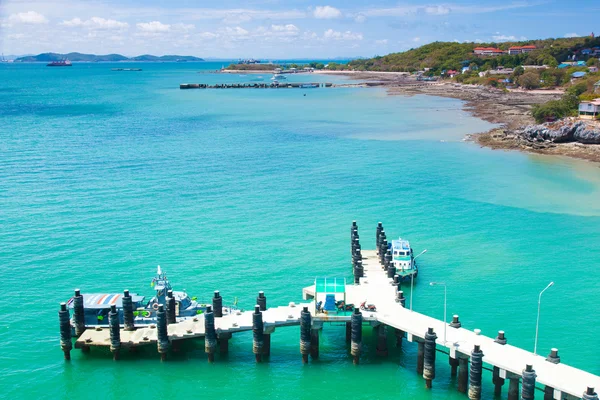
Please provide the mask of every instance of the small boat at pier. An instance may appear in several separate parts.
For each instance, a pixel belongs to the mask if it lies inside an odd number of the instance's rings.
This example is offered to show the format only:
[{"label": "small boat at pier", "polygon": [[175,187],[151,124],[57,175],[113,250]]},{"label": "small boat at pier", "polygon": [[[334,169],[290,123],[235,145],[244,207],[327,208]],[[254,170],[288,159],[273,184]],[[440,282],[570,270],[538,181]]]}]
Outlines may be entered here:
[{"label": "small boat at pier", "polygon": [[397,240],[392,240],[391,247],[392,259],[396,272],[402,282],[410,281],[412,279],[416,279],[418,274],[418,269],[412,249],[408,240],[400,238]]},{"label": "small boat at pier", "polygon": [[[145,302],[145,297],[137,294],[131,294],[134,312],[134,324],[141,327],[156,324],[157,318],[156,314],[159,304],[166,304],[167,293],[173,289],[165,273],[164,273],[158,265],[156,276],[152,279],[151,284],[156,293],[148,302]],[[84,310],[84,319],[86,328],[92,328],[100,326],[108,327],[109,321],[108,314],[112,305],[115,305],[118,311],[121,324],[123,324],[123,293],[94,293],[90,294],[83,294]],[[207,304],[201,304],[197,302],[195,297],[190,298],[188,294],[184,291],[172,291],[176,304],[176,318],[178,322],[187,319],[192,318],[205,312]],[[71,298],[67,303],[68,308],[73,309],[74,305],[74,298]],[[229,308],[223,307],[223,314],[229,313]]]}]

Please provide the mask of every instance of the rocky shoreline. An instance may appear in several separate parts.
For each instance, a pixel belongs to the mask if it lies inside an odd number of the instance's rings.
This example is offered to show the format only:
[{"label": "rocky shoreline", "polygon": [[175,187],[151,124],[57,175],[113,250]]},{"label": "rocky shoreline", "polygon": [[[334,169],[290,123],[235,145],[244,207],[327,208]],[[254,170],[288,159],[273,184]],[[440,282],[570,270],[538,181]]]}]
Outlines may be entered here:
[{"label": "rocky shoreline", "polygon": [[597,123],[581,125],[575,120],[562,120],[563,132],[552,132],[560,126],[536,125],[530,113],[532,105],[558,99],[563,95],[561,90],[534,90],[530,91],[518,90],[506,91],[478,85],[464,85],[456,83],[440,83],[418,82],[403,73],[351,72],[353,73],[336,72],[352,79],[361,79],[378,82],[387,88],[389,95],[427,95],[460,99],[466,102],[464,108],[477,117],[500,126],[489,131],[467,136],[466,140],[471,140],[483,146],[495,149],[516,150],[541,154],[566,156],[600,163],[600,128]]}]

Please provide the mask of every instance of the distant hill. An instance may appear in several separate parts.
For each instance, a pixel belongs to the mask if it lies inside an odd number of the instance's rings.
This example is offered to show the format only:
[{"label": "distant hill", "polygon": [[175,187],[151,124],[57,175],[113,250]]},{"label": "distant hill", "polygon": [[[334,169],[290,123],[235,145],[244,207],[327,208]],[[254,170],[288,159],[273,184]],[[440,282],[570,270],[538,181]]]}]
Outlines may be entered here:
[{"label": "distant hill", "polygon": [[201,58],[190,56],[167,55],[163,56],[144,55],[130,58],[119,54],[98,55],[92,54],[85,54],[75,52],[66,54],[52,53],[44,53],[37,55],[17,58],[14,62],[46,62],[57,61],[67,59],[73,62],[109,62],[132,61],[145,62],[178,61],[205,61]]},{"label": "distant hill", "polygon": [[[600,38],[578,37],[576,38],[568,38],[533,40],[517,42],[489,43],[475,43],[435,42],[403,52],[389,54],[384,56],[352,61],[346,66],[335,66],[339,68],[351,68],[357,70],[380,71],[412,72],[429,68],[432,73],[438,73],[443,70],[459,70],[463,66],[473,62],[481,69],[495,68],[498,64],[509,68],[521,65],[547,65],[553,67],[566,60],[569,55],[576,54],[582,49],[600,45]],[[506,54],[495,57],[477,57],[472,53],[476,47],[493,47],[505,51],[514,46],[523,46],[532,45],[536,46],[536,50],[526,54],[510,55]],[[584,60],[588,57],[582,56],[578,59]]]}]

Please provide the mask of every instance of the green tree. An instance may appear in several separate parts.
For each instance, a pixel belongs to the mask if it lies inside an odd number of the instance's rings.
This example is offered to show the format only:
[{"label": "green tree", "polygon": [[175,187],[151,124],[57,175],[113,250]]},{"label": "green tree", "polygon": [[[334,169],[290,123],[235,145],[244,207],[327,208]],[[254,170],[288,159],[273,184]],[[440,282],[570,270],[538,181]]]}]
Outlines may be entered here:
[{"label": "green tree", "polygon": [[538,74],[532,71],[527,71],[529,72],[526,72],[518,78],[518,84],[522,87],[529,90],[537,88],[541,87],[540,86],[540,79]]}]

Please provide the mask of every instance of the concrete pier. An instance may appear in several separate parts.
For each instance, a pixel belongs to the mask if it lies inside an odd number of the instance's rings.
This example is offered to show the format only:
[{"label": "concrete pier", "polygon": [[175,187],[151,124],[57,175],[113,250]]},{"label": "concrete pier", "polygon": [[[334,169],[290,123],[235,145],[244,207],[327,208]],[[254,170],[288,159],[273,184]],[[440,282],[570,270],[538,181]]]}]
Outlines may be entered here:
[{"label": "concrete pier", "polygon": [[216,84],[184,83],[179,85],[179,89],[302,89],[325,88],[331,88],[337,86],[331,83],[307,82],[265,82],[263,83],[232,83]]},{"label": "concrete pier", "polygon": [[[352,313],[334,311],[324,312],[316,310],[316,289],[314,284],[303,288],[304,303],[269,308],[260,293],[254,311],[227,311],[217,318],[215,311],[214,328],[221,352],[225,354],[229,350],[228,343],[234,333],[253,331],[253,351],[258,362],[265,354],[265,338],[277,328],[300,326],[301,332],[300,349],[305,363],[310,353],[316,360],[319,348],[319,332],[325,323],[346,324],[346,340],[350,342],[350,350],[354,363],[360,362],[363,323],[378,327],[376,338],[378,350],[383,350],[383,330],[394,329],[397,345],[402,346],[402,337],[406,337],[408,346],[417,341],[418,373],[424,377],[429,387],[435,376],[435,360],[431,361],[429,354],[435,359],[435,350],[449,354],[449,362],[453,374],[457,374],[457,385],[460,392],[469,392],[469,399],[481,398],[482,364],[491,367],[495,393],[500,390],[503,382],[509,380],[508,399],[519,399],[519,380],[523,378],[523,398],[530,398],[535,384],[545,389],[545,396],[552,394],[555,399],[578,398],[597,400],[594,388],[600,387],[600,377],[566,365],[558,355],[558,350],[552,349],[548,357],[540,356],[508,344],[503,330],[493,337],[489,337],[462,326],[456,315],[450,323],[443,340],[434,334],[447,328],[445,322],[403,307],[402,295],[384,268],[387,241],[382,224],[377,226],[382,230],[375,236],[381,245],[375,250],[359,249],[358,225],[353,224],[351,231],[354,271],[359,264],[361,272],[355,284],[346,284],[344,292],[345,303],[359,305],[368,298],[368,303],[376,306],[377,311],[355,309]],[[129,330],[126,325],[119,329],[120,348],[134,349],[141,346],[156,345],[163,361],[172,343],[201,338],[213,340],[212,327],[204,314],[168,324],[165,305],[158,306],[156,325]],[[75,343],[75,348],[88,349],[92,347],[114,348],[115,331],[111,336],[111,330],[116,324],[82,331]],[[60,342],[65,358],[69,359],[72,346],[70,314],[63,302],[59,311]],[[220,293],[216,292],[212,305],[219,306]],[[74,314],[73,329],[78,324]],[[435,337],[431,338],[430,327]],[[212,343],[209,350],[214,352]]]}]

